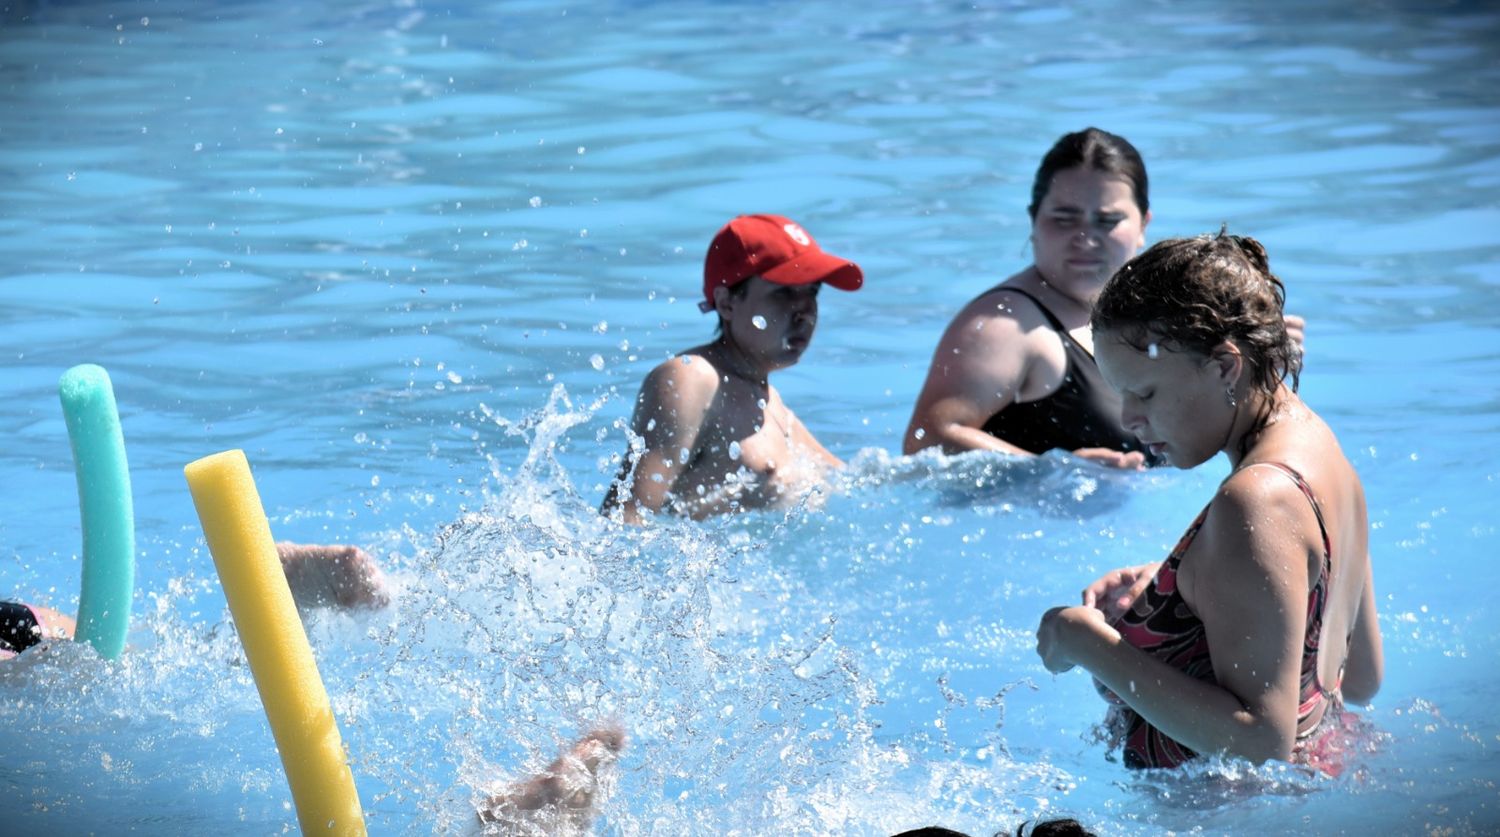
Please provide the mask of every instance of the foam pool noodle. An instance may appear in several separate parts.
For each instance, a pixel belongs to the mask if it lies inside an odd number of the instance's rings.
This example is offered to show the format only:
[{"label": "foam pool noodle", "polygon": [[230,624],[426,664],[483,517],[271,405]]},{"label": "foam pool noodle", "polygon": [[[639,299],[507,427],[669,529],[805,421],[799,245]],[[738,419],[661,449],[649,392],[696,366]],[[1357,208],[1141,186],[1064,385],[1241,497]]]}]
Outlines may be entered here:
[{"label": "foam pool noodle", "polygon": [[72,447],[79,495],[83,548],[82,577],[76,639],[88,643],[105,659],[117,659],[124,649],[129,625],[134,576],[134,526],[132,494],[122,431],[110,378],[104,368],[86,363],[69,369],[59,380],[59,393]]},{"label": "foam pool noodle", "polygon": [[365,835],[363,813],[332,709],[289,588],[248,462],[242,450],[230,450],[200,459],[185,466],[186,478],[284,767],[303,834]]}]

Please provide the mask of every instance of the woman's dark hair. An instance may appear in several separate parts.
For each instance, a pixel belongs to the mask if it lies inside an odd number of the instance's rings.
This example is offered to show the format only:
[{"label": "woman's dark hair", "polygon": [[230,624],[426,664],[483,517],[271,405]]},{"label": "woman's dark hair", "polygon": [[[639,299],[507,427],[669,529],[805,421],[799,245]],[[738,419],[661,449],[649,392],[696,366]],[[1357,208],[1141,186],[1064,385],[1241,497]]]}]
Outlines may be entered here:
[{"label": "woman's dark hair", "polygon": [[1040,206],[1051,187],[1054,177],[1061,171],[1073,168],[1084,167],[1123,178],[1130,182],[1136,203],[1143,217],[1149,210],[1149,185],[1145,165],[1138,151],[1123,137],[1089,126],[1084,130],[1064,135],[1052,147],[1043,158],[1035,177],[1028,213],[1034,222]]},{"label": "woman's dark hair", "polygon": [[1187,350],[1207,355],[1224,340],[1234,341],[1250,367],[1250,387],[1271,396],[1288,377],[1293,391],[1298,388],[1302,357],[1287,331],[1284,316],[1285,289],[1282,282],[1270,271],[1265,248],[1253,238],[1231,235],[1223,228],[1217,235],[1163,240],[1122,266],[1102,289],[1089,321],[1096,334],[1112,330],[1136,350],[1146,352],[1152,342],[1180,350]]}]

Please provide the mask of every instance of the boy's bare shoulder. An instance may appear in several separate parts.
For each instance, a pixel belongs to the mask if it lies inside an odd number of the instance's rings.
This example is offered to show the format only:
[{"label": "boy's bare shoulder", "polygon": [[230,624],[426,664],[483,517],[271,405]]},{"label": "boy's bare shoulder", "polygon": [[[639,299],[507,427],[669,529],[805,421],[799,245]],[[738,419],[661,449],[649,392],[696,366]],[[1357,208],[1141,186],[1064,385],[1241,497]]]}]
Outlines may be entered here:
[{"label": "boy's bare shoulder", "polygon": [[714,366],[694,348],[668,359],[657,365],[646,377],[642,387],[642,395],[658,401],[707,401],[712,399],[720,384],[720,376]]}]

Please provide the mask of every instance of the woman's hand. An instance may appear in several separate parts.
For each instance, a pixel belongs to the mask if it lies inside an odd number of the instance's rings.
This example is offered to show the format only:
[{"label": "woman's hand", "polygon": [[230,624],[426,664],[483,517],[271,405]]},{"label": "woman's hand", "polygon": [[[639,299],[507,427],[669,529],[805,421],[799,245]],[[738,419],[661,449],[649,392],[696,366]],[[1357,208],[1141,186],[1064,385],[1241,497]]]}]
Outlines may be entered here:
[{"label": "woman's hand", "polygon": [[1097,638],[1108,640],[1120,638],[1118,632],[1108,625],[1102,612],[1094,607],[1073,606],[1052,608],[1044,614],[1037,630],[1037,652],[1046,668],[1054,674],[1068,671],[1079,663],[1075,655],[1088,640]]},{"label": "woman's hand", "polygon": [[1160,561],[1113,570],[1096,580],[1082,591],[1082,605],[1096,609],[1102,612],[1107,622],[1113,622],[1129,609],[1148,585],[1160,567]]},{"label": "woman's hand", "polygon": [[1072,455],[1104,466],[1117,468],[1123,470],[1143,470],[1145,466],[1145,455],[1139,451],[1131,451],[1127,452],[1095,447],[1096,448],[1083,448],[1072,451]]},{"label": "woman's hand", "polygon": [[1305,353],[1306,322],[1303,316],[1289,314],[1284,316],[1284,322],[1288,335],[1298,354]]}]

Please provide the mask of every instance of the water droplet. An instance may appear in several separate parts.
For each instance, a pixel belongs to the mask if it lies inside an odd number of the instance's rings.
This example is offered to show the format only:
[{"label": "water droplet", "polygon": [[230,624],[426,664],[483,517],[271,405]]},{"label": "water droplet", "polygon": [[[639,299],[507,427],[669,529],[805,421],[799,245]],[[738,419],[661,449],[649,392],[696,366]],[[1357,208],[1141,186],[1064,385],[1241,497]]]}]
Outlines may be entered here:
[{"label": "water droplet", "polygon": [[679,449],[678,458],[680,464],[687,464],[690,458],[690,450],[684,447]]},{"label": "water droplet", "polygon": [[459,374],[453,371],[448,371],[446,377],[452,383],[457,384],[461,384],[463,379]]},{"label": "water droplet", "polygon": [[577,149],[577,154],[582,155],[586,153],[586,147],[580,145]]},{"label": "water droplet", "polygon": [[765,330],[767,327],[767,322],[763,316],[759,315],[752,316],[752,323],[754,327],[760,330]]},{"label": "water droplet", "polygon": [[1153,342],[1148,344],[1147,351],[1148,358],[1153,359],[1158,359],[1159,349],[1157,342]]},{"label": "water droplet", "polygon": [[604,359],[600,354],[596,353],[589,358],[590,365],[597,371],[602,371],[606,365]]},{"label": "water droplet", "polygon": [[542,204],[542,199],[538,196],[534,196],[529,199],[529,205],[534,208],[539,208]]},{"label": "water droplet", "polygon": [[370,483],[372,487],[378,487],[380,484],[380,477],[377,475],[372,475]]},{"label": "water droplet", "polygon": [[919,427],[915,430],[913,435],[915,439],[920,440],[924,438],[926,434],[924,429]]},{"label": "water droplet", "polygon": [[728,454],[732,460],[738,461],[741,456],[741,447],[738,441],[731,441],[728,447]]}]

